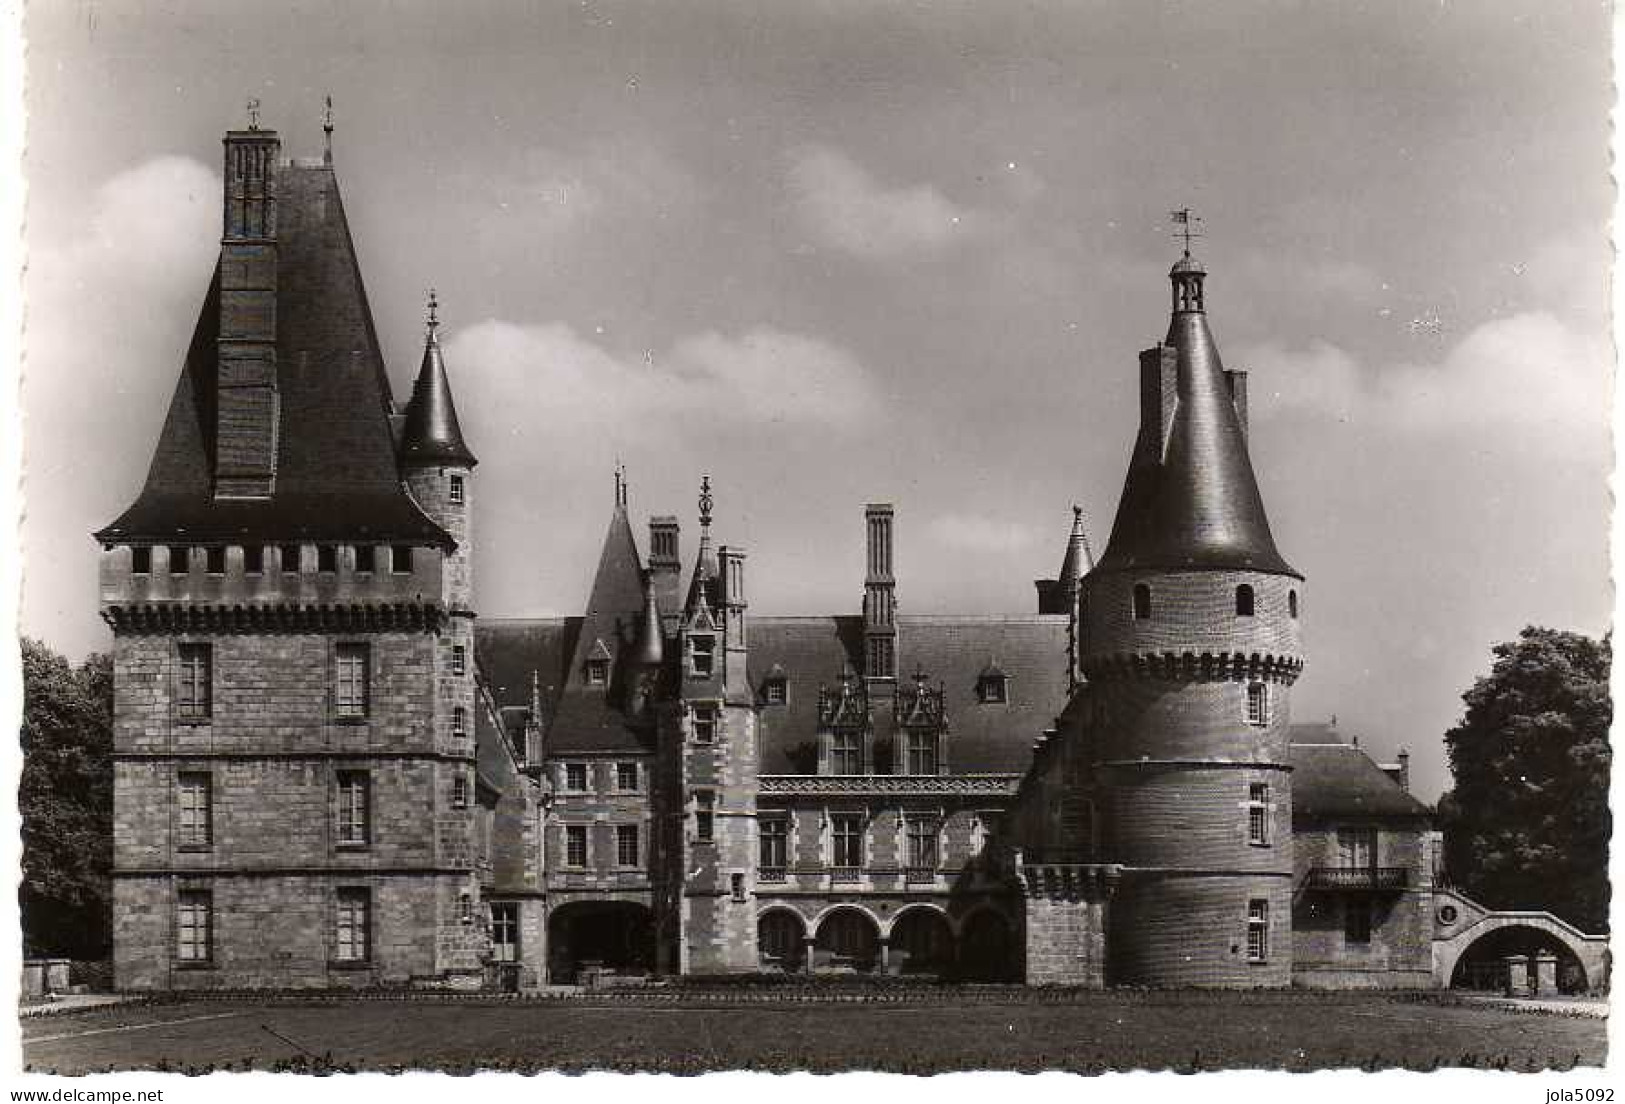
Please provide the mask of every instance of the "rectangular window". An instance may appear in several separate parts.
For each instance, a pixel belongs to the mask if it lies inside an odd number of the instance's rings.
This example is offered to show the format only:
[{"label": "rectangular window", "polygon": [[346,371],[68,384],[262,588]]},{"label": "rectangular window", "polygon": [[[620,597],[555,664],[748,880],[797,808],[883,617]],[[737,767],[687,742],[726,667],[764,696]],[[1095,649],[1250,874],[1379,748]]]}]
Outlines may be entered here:
[{"label": "rectangular window", "polygon": [[212,838],[211,820],[212,816],[212,778],[207,772],[183,772],[177,775],[178,833],[177,844],[183,848],[205,848],[210,846]]},{"label": "rectangular window", "polygon": [[262,574],[264,570],[264,560],[265,546],[256,544],[244,546],[244,569],[246,574],[257,575]]},{"label": "rectangular window", "polygon": [[639,768],[637,762],[618,762],[616,766],[616,785],[618,790],[624,792],[636,792],[639,788]]},{"label": "rectangular window", "polygon": [[933,819],[909,819],[907,826],[907,866],[912,869],[929,870],[934,871],[938,864],[938,851],[939,829],[937,822]]},{"label": "rectangular window", "polygon": [[690,661],[691,673],[694,677],[707,678],[712,676],[715,666],[715,638],[708,636],[690,636]]},{"label": "rectangular window", "polygon": [[635,867],[640,865],[639,842],[639,830],[637,825],[623,825],[616,826],[617,864],[622,867]]},{"label": "rectangular window", "polygon": [[693,713],[693,737],[695,742],[699,744],[709,744],[714,742],[717,728],[717,710],[710,706],[695,706]]},{"label": "rectangular window", "polygon": [[1346,869],[1368,869],[1376,866],[1377,850],[1375,828],[1361,826],[1359,827],[1342,827],[1337,829],[1337,836],[1340,865]]},{"label": "rectangular window", "polygon": [[934,775],[938,773],[937,754],[937,737],[935,732],[908,732],[907,743],[907,773],[911,775]]},{"label": "rectangular window", "polygon": [[454,474],[449,477],[449,501],[454,504],[462,504],[465,500],[465,492],[464,477],[458,474]]},{"label": "rectangular window", "polygon": [[469,789],[466,776],[460,773],[453,777],[452,798],[452,806],[459,809],[468,807]]},{"label": "rectangular window", "polygon": [[339,771],[337,777],[336,842],[342,846],[366,846],[370,840],[370,779],[365,771]]},{"label": "rectangular window", "polygon": [[765,879],[782,880],[787,864],[788,824],[786,819],[768,818],[759,821],[759,840],[761,876]]},{"label": "rectangular window", "polygon": [[519,919],[517,902],[491,902],[489,906],[493,957],[499,962],[514,962],[519,960]]},{"label": "rectangular window", "polygon": [[1251,725],[1263,726],[1269,722],[1267,684],[1256,682],[1248,684],[1246,691],[1246,722]]},{"label": "rectangular window", "polygon": [[565,865],[574,868],[584,868],[587,864],[588,843],[587,826],[574,824],[565,826]]},{"label": "rectangular window", "polygon": [[221,575],[225,573],[226,565],[226,548],[222,546],[212,546],[205,549],[206,570],[209,575]]},{"label": "rectangular window", "polygon": [[1267,962],[1269,937],[1268,901],[1260,899],[1249,900],[1248,910],[1247,943],[1249,962]]},{"label": "rectangular window", "polygon": [[177,897],[176,936],[176,960],[181,963],[209,963],[212,959],[212,891],[195,890],[180,890]]},{"label": "rectangular window", "polygon": [[372,573],[375,569],[376,548],[371,545],[358,545],[354,547],[355,569],[356,573]]},{"label": "rectangular window", "polygon": [[1270,824],[1269,785],[1260,783],[1251,783],[1249,787],[1249,797],[1247,809],[1248,821],[1248,843],[1255,845],[1268,845],[1270,841]]},{"label": "rectangular window", "polygon": [[413,548],[408,545],[393,545],[390,550],[391,572],[398,574],[410,574],[413,569]]},{"label": "rectangular window", "polygon": [[609,660],[602,658],[589,658],[585,664],[585,679],[587,684],[591,686],[604,686],[608,684],[609,678]]},{"label": "rectangular window", "polygon": [[337,572],[337,546],[330,544],[317,545],[317,566],[319,572],[328,573]]},{"label": "rectangular window", "polygon": [[179,669],[176,691],[176,710],[180,719],[197,721],[209,718],[212,711],[212,644],[205,642],[184,642],[177,645],[178,665]]},{"label": "rectangular window", "polygon": [[780,705],[785,704],[787,697],[787,685],[784,679],[774,678],[767,681],[764,686],[764,700],[767,705]]},{"label": "rectangular window", "polygon": [[832,817],[833,867],[846,868],[855,872],[863,864],[863,829],[861,816],[853,814],[840,814]]},{"label": "rectangular window", "polygon": [[452,675],[461,677],[467,674],[467,655],[466,646],[459,644],[452,647]]},{"label": "rectangular window", "polygon": [[297,574],[301,567],[301,553],[300,546],[296,544],[281,545],[279,550],[280,564],[280,571],[285,574]]},{"label": "rectangular window", "polygon": [[133,574],[144,575],[151,574],[151,547],[132,547],[131,569]]},{"label": "rectangular window", "polygon": [[836,731],[831,738],[831,773],[837,775],[857,775],[863,773],[860,735],[854,731]]},{"label": "rectangular window", "polygon": [[588,788],[588,771],[587,764],[578,762],[565,763],[565,790],[573,792],[585,792]]},{"label": "rectangular window", "polygon": [[1345,940],[1347,944],[1364,945],[1371,943],[1373,922],[1371,904],[1368,899],[1352,897],[1345,900]]},{"label": "rectangular window", "polygon": [[451,733],[454,738],[461,739],[467,737],[467,715],[465,707],[457,706],[452,709],[452,724]]},{"label": "rectangular window", "polygon": [[189,569],[189,550],[183,546],[169,546],[168,551],[169,569],[172,574],[186,574]]},{"label": "rectangular window", "polygon": [[336,896],[335,959],[341,963],[366,963],[370,953],[370,929],[371,895],[369,890],[362,888],[340,888]]},{"label": "rectangular window", "polygon": [[695,837],[697,842],[710,843],[714,838],[714,796],[708,791],[695,792],[694,798],[696,813]]},{"label": "rectangular window", "polygon": [[736,902],[746,901],[745,878],[742,873],[732,873],[730,877],[731,899]]},{"label": "rectangular window", "polygon": [[367,717],[370,657],[368,644],[364,642],[344,642],[336,645],[335,713],[341,719],[358,719]]}]

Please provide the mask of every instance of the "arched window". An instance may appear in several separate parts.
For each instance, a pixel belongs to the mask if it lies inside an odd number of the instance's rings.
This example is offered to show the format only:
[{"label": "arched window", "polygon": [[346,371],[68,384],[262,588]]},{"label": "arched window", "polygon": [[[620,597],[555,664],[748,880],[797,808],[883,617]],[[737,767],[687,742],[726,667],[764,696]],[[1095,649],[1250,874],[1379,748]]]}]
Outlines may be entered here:
[{"label": "arched window", "polygon": [[1289,614],[1291,618],[1296,619],[1299,615],[1299,602],[1298,595],[1295,589],[1289,590]]},{"label": "arched window", "polygon": [[1151,615],[1151,593],[1150,588],[1147,584],[1141,583],[1135,585],[1133,592],[1133,611],[1135,619],[1149,619]]},{"label": "arched window", "polygon": [[1241,584],[1236,588],[1235,597],[1235,611],[1237,616],[1249,617],[1254,615],[1255,609],[1255,599],[1253,587],[1249,584]]}]

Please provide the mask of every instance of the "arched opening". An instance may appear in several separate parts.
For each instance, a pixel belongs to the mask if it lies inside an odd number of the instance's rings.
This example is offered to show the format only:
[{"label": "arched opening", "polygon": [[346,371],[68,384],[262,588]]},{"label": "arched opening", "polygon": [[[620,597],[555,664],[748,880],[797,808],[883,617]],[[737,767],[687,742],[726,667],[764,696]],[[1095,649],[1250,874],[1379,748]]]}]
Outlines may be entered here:
[{"label": "arched opening", "polygon": [[655,940],[652,914],[646,906],[632,902],[584,901],[564,904],[553,911],[548,920],[548,969],[550,981],[556,984],[589,984],[602,974],[645,975],[653,969]]},{"label": "arched opening", "polygon": [[928,974],[941,975],[951,971],[953,962],[953,938],[949,923],[941,913],[926,907],[913,907],[904,912],[893,925],[889,947],[889,964],[893,971],[902,974]]},{"label": "arched opening", "polygon": [[878,961],[879,940],[877,925],[868,915],[854,908],[838,908],[825,916],[819,924],[815,938],[814,967],[821,970],[866,973],[874,972]]},{"label": "arched opening", "polygon": [[[1555,989],[1561,993],[1580,993],[1586,990],[1588,982],[1583,965],[1577,956],[1562,939],[1546,930],[1514,924],[1488,932],[1468,945],[1457,961],[1449,983],[1452,988],[1501,992],[1511,990],[1523,994],[1539,990],[1538,956],[1555,956]],[[1523,956],[1522,976],[1510,976],[1509,957]]]},{"label": "arched opening", "polygon": [[800,972],[804,962],[804,940],[805,926],[799,915],[786,909],[774,909],[764,914],[758,921],[758,944],[760,967],[766,971]]},{"label": "arched opening", "polygon": [[1255,599],[1254,588],[1249,584],[1242,584],[1236,587],[1235,598],[1235,611],[1237,616],[1248,617],[1254,616],[1255,608]]},{"label": "arched opening", "polygon": [[989,909],[982,909],[969,916],[962,933],[958,974],[966,981],[999,982],[1014,980],[1019,964],[1015,961],[1014,944],[1009,923],[999,914]]},{"label": "arched opening", "polygon": [[1148,584],[1142,583],[1134,585],[1133,594],[1133,614],[1135,619],[1149,619],[1151,615],[1151,591]]}]

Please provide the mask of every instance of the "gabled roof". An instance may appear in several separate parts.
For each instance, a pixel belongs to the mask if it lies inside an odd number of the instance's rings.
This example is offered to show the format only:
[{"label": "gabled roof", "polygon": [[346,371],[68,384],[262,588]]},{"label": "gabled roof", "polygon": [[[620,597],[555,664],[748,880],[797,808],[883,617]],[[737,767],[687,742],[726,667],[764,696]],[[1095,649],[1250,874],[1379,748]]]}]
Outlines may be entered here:
[{"label": "gabled roof", "polygon": [[403,488],[391,426],[392,398],[351,238],[332,168],[294,163],[278,168],[276,343],[279,431],[274,495],[264,500],[214,500],[216,367],[220,296],[218,267],[205,299],[145,484],[135,503],[95,537],[103,543],[238,542],[246,540],[365,540],[453,544],[452,538],[417,506]]},{"label": "gabled roof", "polygon": [[1348,816],[1381,816],[1426,817],[1431,815],[1428,808],[1400,786],[1360,748],[1350,744],[1336,743],[1292,743],[1289,749],[1289,760],[1293,768],[1291,779],[1294,818],[1309,819]]},{"label": "gabled roof", "polygon": [[[1175,309],[1162,347],[1173,350],[1177,366],[1176,396],[1164,449],[1161,418],[1154,408],[1146,410],[1109,542],[1097,570],[1225,568],[1298,575],[1279,554],[1271,533],[1248,452],[1246,435],[1198,293],[1195,309]],[[1170,274],[1177,288],[1187,281],[1201,281],[1203,271],[1188,255]]]}]

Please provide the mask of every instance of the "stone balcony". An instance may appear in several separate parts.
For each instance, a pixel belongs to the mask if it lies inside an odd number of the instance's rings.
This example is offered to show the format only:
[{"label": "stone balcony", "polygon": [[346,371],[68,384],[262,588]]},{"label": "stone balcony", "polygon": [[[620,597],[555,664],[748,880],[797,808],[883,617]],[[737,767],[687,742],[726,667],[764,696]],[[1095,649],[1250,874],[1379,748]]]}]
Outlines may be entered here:
[{"label": "stone balcony", "polygon": [[953,796],[979,798],[1014,798],[1022,777],[1015,774],[946,774],[942,775],[763,775],[759,777],[759,792],[763,797],[920,797]]},{"label": "stone balcony", "polygon": [[1396,891],[1405,889],[1409,880],[1409,868],[1365,866],[1361,867],[1317,867],[1310,869],[1304,884],[1305,889],[1336,892],[1355,892]]}]

